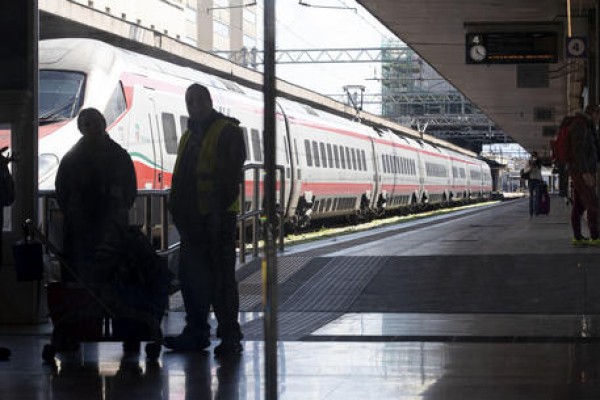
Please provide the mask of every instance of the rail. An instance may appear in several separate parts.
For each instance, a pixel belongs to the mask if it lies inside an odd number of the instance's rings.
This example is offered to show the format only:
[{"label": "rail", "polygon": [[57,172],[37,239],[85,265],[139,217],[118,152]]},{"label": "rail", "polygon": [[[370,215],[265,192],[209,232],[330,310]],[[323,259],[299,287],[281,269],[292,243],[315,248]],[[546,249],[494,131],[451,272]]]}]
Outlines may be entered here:
[{"label": "rail", "polygon": [[[142,199],[142,210],[138,213],[142,215],[142,225],[144,233],[151,242],[153,241],[153,226],[159,226],[160,245],[156,252],[160,255],[167,255],[177,250],[178,244],[173,245],[169,245],[169,216],[167,202],[168,200],[169,190],[141,189],[137,191],[137,198]],[[56,201],[56,192],[53,190],[42,190],[38,192],[41,201],[40,208],[40,225],[41,231],[48,235],[53,212],[58,210],[58,204],[51,205],[51,202]],[[152,199],[157,197],[160,216],[158,225],[153,224],[153,214]],[[136,223],[141,218],[135,218]]]},{"label": "rail", "polygon": [[[243,169],[245,178],[247,171],[252,171],[253,176],[250,206],[248,210],[246,208],[246,196],[245,185],[242,185],[241,196],[240,200],[242,208],[242,213],[238,216],[239,236],[239,257],[240,263],[246,263],[246,232],[250,221],[251,234],[252,252],[253,257],[257,259],[259,252],[260,230],[262,221],[265,215],[265,210],[262,208],[261,183],[262,182],[260,173],[265,170],[264,164],[246,164]],[[279,199],[277,207],[277,213],[279,220],[279,230],[277,236],[278,247],[280,251],[284,250],[285,185],[285,168],[280,165],[276,165],[276,170],[279,174]]]}]

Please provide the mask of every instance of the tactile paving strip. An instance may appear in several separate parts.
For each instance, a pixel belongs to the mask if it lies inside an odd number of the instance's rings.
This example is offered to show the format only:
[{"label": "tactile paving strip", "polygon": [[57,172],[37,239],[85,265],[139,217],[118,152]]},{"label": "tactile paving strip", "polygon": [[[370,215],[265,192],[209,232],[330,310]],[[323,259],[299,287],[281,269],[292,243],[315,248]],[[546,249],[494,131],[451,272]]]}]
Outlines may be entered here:
[{"label": "tactile paving strip", "polygon": [[[278,309],[278,335],[281,340],[299,340],[341,316],[352,304],[385,263],[385,257],[340,257],[331,259],[319,268],[317,272],[311,276],[292,294],[286,299]],[[243,326],[242,329],[247,340],[262,340],[263,334],[264,318],[258,318]],[[324,259],[314,259],[314,263],[322,263]]]},{"label": "tactile paving strip", "polygon": [[281,305],[280,311],[335,312],[344,312],[356,299],[375,275],[379,272],[388,257],[337,257],[332,259],[309,279]]},{"label": "tactile paving strip", "polygon": [[[262,271],[259,269],[243,280],[239,283],[240,303],[240,311],[254,311],[260,304],[262,300]],[[280,285],[288,280],[292,276],[302,269],[311,259],[310,257],[282,257],[277,259],[277,280]]]}]

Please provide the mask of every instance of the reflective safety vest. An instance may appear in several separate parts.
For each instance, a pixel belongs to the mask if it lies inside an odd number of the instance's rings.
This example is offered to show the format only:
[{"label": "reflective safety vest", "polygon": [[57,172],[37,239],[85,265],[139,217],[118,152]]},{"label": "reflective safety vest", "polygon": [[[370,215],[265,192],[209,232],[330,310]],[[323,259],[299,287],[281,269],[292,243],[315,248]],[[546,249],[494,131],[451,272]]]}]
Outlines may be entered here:
[{"label": "reflective safety vest", "polygon": [[[196,175],[197,179],[196,184],[197,204],[199,213],[205,215],[210,213],[210,199],[215,195],[214,190],[216,186],[215,181],[220,178],[216,176],[216,167],[218,156],[218,147],[219,139],[223,130],[228,123],[236,126],[232,121],[222,118],[213,122],[206,133],[200,148],[196,166]],[[181,138],[178,153],[178,157],[175,165],[174,174],[176,173],[181,155],[183,154],[191,133],[188,129]],[[238,196],[234,202],[228,206],[227,211],[238,213],[240,212],[240,201]]]}]

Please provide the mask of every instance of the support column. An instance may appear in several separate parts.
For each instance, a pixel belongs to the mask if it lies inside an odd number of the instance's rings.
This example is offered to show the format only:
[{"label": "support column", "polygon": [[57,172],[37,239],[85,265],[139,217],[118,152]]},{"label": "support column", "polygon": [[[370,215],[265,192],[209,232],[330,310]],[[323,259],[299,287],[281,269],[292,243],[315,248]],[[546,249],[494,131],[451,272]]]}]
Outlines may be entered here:
[{"label": "support column", "polygon": [[30,218],[37,223],[37,184],[38,180],[37,165],[38,101],[37,103],[39,21],[37,0],[24,0],[16,2],[0,2],[0,34],[5,39],[0,44],[0,55],[4,63],[0,68],[0,122],[11,124],[11,151],[17,161],[11,166],[15,183],[15,201],[11,209],[10,216],[12,224],[9,232],[3,232],[2,237],[4,249],[0,272],[0,324],[25,324],[38,323],[41,319],[41,283],[20,283],[16,282],[10,245],[21,237],[20,222]]}]

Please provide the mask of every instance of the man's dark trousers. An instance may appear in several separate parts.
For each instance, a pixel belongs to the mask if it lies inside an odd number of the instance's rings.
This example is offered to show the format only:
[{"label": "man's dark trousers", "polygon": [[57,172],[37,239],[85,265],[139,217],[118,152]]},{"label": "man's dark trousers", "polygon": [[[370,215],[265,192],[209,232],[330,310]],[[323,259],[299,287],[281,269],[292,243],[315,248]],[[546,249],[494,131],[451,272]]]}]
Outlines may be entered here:
[{"label": "man's dark trousers", "polygon": [[235,249],[236,227],[236,214],[231,212],[220,212],[222,213],[201,216],[197,224],[181,229],[181,247],[179,271],[179,276],[186,313],[186,327],[184,331],[186,335],[190,335],[200,342],[210,337],[210,327],[208,323],[208,318],[211,303],[218,322],[217,336],[223,339],[236,340],[242,340],[242,335],[238,321],[239,307],[238,285],[235,276],[236,253]]}]

